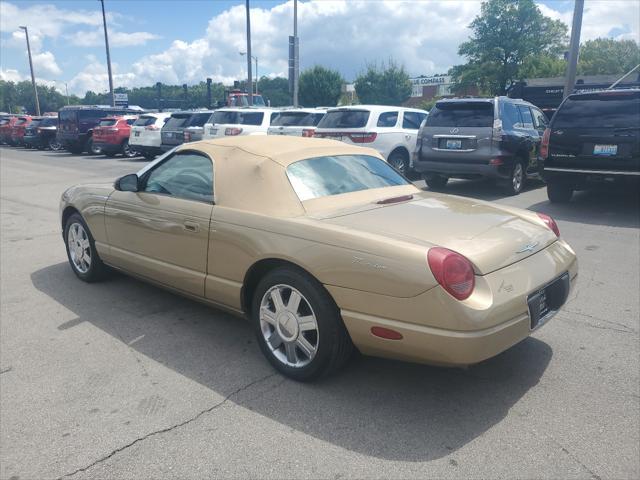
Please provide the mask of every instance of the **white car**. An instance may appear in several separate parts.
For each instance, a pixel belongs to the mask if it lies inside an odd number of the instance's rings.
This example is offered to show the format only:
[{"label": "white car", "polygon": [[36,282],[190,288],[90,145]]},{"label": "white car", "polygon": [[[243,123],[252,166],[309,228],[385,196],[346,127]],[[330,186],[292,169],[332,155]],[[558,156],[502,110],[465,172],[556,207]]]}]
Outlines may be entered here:
[{"label": "white car", "polygon": [[217,138],[226,136],[249,135],[266,135],[273,119],[278,115],[279,111],[269,108],[240,107],[238,108],[225,108],[215,111],[204,126],[203,139]]},{"label": "white car", "polygon": [[161,129],[170,117],[172,113],[148,113],[139,116],[137,120],[132,124],[129,141],[129,145],[136,151],[139,152],[147,159],[152,159],[156,156],[162,153],[161,146],[162,142],[161,137]]},{"label": "white car", "polygon": [[416,148],[417,136],[422,121],[426,119],[428,111],[401,107],[374,105],[360,105],[358,106],[348,106],[329,109],[316,128],[315,137],[338,139],[346,143],[364,146],[376,149],[383,155],[387,162],[401,172],[406,174],[411,169],[411,161]]},{"label": "white car", "polygon": [[317,126],[326,113],[327,109],[313,108],[299,108],[283,110],[276,116],[268,130],[268,135],[286,135],[308,137],[313,137]]}]

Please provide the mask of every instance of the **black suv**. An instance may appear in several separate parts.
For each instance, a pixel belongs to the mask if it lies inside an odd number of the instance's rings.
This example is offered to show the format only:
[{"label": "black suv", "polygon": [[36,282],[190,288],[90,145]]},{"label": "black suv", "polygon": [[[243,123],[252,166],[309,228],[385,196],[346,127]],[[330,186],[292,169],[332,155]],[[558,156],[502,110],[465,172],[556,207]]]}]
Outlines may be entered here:
[{"label": "black suv", "polygon": [[58,150],[62,147],[57,140],[57,135],[58,117],[43,117],[36,122],[35,119],[25,130],[25,134],[23,140],[26,146],[40,149],[49,148],[52,150]]},{"label": "black suv", "polygon": [[420,172],[430,188],[443,188],[450,177],[463,178],[487,177],[500,180],[511,194],[519,194],[528,176],[540,177],[539,152],[542,135],[547,125],[547,119],[542,111],[526,101],[502,97],[491,98],[472,98],[450,99],[438,101],[429,113],[418,134],[417,149],[413,167]]},{"label": "black suv", "polygon": [[82,106],[76,105],[63,107],[58,113],[58,127],[57,138],[64,148],[73,153],[78,154],[83,152],[92,153],[92,136],[93,130],[102,118],[107,117],[130,114],[138,114],[143,113],[139,110],[98,106]]},{"label": "black suv", "polygon": [[544,159],[543,174],[547,184],[547,190],[549,201],[558,203],[567,202],[571,199],[573,191],[585,189],[591,185],[608,181],[627,183],[640,181],[640,88],[627,90],[610,90],[570,95],[562,103],[553,117],[543,139],[541,155]]}]

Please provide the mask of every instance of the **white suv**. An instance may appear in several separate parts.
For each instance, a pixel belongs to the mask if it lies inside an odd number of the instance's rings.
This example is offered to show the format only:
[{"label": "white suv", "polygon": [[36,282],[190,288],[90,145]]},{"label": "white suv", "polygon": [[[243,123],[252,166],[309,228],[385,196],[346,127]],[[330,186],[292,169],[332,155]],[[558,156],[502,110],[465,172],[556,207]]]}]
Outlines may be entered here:
[{"label": "white suv", "polygon": [[313,137],[317,126],[320,121],[324,116],[327,110],[326,108],[299,108],[295,109],[290,109],[282,110],[272,122],[268,130],[268,135],[286,135],[308,137]]},{"label": "white suv", "polygon": [[427,111],[402,107],[370,105],[340,107],[329,109],[316,128],[315,137],[333,138],[348,143],[370,147],[379,151],[390,165],[405,174],[410,170],[412,158],[416,148],[417,136],[421,123],[429,115]]},{"label": "white suv", "polygon": [[261,108],[247,107],[245,108],[225,108],[215,111],[204,126],[203,139],[217,138],[226,136],[247,135],[266,135],[269,127],[273,119],[278,115],[279,111],[269,108]]},{"label": "white suv", "polygon": [[130,133],[129,144],[133,150],[139,152],[147,159],[152,159],[157,155],[162,154],[161,146],[162,142],[161,137],[161,130],[164,125],[171,115],[171,113],[148,113],[139,116],[137,120],[132,125]]}]

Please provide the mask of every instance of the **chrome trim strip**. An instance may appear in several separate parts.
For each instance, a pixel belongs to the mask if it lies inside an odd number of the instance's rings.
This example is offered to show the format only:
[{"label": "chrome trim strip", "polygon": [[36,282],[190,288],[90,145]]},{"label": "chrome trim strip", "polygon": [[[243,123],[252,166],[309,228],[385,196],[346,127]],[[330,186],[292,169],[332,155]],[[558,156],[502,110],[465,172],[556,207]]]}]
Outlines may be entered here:
[{"label": "chrome trim strip", "polygon": [[433,147],[431,147],[431,150],[437,151],[448,152],[456,153],[457,152],[471,152],[477,150],[475,149],[444,149]]},{"label": "chrome trim strip", "polygon": [[638,176],[640,175],[640,171],[631,171],[627,172],[623,171],[597,170],[570,169],[570,168],[544,167],[544,171],[555,171],[560,172],[596,174],[624,175]]},{"label": "chrome trim strip", "polygon": [[445,134],[436,134],[431,136],[434,138],[444,138],[465,139],[475,139],[478,137],[474,135],[465,135]]}]

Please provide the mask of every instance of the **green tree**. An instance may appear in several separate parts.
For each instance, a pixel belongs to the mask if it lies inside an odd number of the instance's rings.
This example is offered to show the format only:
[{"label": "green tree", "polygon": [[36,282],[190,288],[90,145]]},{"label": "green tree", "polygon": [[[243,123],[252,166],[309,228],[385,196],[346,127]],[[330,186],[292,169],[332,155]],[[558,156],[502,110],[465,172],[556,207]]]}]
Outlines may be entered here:
[{"label": "green tree", "polygon": [[556,77],[565,75],[566,67],[566,61],[558,56],[546,54],[528,56],[523,62],[519,72],[519,79],[528,78]]},{"label": "green tree", "polygon": [[258,92],[263,96],[265,103],[270,102],[271,106],[276,107],[286,106],[291,104],[288,81],[286,78],[278,77],[272,79],[264,76],[258,80]]},{"label": "green tree", "polygon": [[299,100],[301,104],[307,107],[326,106],[335,106],[340,98],[342,86],[344,81],[339,72],[320,66],[315,66],[302,72],[299,78]]},{"label": "green tree", "polygon": [[356,93],[361,103],[366,104],[391,105],[400,105],[410,97],[412,89],[410,78],[403,66],[399,66],[391,59],[386,67],[384,63],[379,67],[377,64],[369,64],[365,72],[359,75],[355,81],[355,87]]},{"label": "green tree", "polygon": [[589,40],[581,44],[578,67],[578,73],[582,75],[611,74],[624,74],[640,63],[640,46],[634,40],[618,40],[603,38],[599,38],[594,40]]},{"label": "green tree", "polygon": [[481,12],[468,27],[472,30],[471,38],[459,46],[459,54],[467,58],[467,63],[451,70],[455,83],[466,86],[474,84],[491,94],[504,94],[507,88],[514,80],[522,78],[521,69],[529,57],[539,55],[558,56],[564,51],[567,39],[567,26],[560,21],[544,16],[533,0],[489,0],[482,3]]}]

